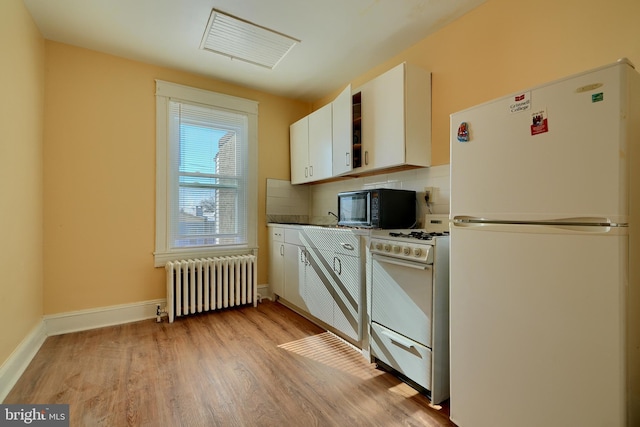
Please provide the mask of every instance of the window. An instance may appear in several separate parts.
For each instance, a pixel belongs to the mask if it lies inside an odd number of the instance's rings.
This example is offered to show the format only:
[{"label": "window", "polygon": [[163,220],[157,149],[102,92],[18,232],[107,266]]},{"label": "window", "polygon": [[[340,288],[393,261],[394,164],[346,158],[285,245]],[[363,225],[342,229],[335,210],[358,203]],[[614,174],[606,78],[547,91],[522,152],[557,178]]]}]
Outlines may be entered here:
[{"label": "window", "polygon": [[155,266],[162,266],[169,260],[245,252],[257,248],[257,102],[156,80],[157,157],[156,182],[156,239]]}]

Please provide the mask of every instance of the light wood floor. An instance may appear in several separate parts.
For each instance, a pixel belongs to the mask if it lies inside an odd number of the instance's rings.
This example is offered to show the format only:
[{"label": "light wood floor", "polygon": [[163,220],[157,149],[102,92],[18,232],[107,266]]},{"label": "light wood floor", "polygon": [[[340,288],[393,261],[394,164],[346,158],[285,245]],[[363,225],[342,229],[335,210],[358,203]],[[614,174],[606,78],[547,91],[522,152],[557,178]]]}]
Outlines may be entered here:
[{"label": "light wood floor", "polygon": [[447,407],[431,407],[428,399],[391,375],[378,370],[350,346],[279,304],[266,301],[256,308],[247,307],[182,318],[170,325],[166,320],[159,324],[152,320],[47,338],[37,355],[3,403],[70,404],[70,426],[401,426],[454,426],[448,418]]}]

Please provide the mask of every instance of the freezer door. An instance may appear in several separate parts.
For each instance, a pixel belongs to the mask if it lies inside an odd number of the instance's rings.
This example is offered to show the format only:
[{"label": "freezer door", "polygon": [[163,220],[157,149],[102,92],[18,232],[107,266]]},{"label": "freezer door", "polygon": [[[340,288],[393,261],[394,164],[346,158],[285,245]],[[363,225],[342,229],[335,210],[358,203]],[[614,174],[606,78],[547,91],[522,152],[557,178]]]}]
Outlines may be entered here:
[{"label": "freezer door", "polygon": [[494,231],[491,226],[463,228],[453,226],[451,232],[450,277],[450,362],[450,418],[460,427],[516,426],[520,427],[625,426],[624,304],[627,264],[627,237],[624,230],[612,230],[606,233],[580,233],[553,229],[550,233],[542,227],[523,230],[517,226],[500,226],[500,231]]},{"label": "freezer door", "polygon": [[[542,220],[581,217],[605,217],[614,222],[624,223],[628,214],[627,197],[627,176],[628,148],[626,142],[628,119],[628,103],[627,80],[639,76],[626,64],[618,64],[556,82],[484,104],[452,115],[451,120],[451,215],[471,215],[494,219]],[[458,142],[458,130],[464,122],[468,128],[469,142]],[[541,119],[541,124],[535,127],[533,122]]]}]

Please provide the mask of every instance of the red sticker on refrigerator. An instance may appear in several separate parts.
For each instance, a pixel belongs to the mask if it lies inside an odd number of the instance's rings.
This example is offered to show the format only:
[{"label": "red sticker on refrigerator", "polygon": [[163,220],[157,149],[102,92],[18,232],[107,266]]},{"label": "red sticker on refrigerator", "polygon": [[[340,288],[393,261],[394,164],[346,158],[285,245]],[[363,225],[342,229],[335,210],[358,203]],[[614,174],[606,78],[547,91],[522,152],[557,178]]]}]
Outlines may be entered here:
[{"label": "red sticker on refrigerator", "polygon": [[546,109],[540,110],[532,113],[531,136],[536,135],[543,133],[548,132],[548,125]]}]

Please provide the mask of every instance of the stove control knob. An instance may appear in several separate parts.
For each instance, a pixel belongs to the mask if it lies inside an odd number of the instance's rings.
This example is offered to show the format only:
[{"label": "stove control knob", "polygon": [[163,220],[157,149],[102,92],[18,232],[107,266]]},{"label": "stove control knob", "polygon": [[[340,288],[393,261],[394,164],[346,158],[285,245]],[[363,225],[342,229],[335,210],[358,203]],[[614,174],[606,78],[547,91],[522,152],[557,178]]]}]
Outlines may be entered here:
[{"label": "stove control knob", "polygon": [[375,249],[377,250],[381,250],[382,248],[382,244],[380,243],[376,243],[375,245]]},{"label": "stove control knob", "polygon": [[393,251],[395,254],[399,254],[401,250],[401,247],[396,245],[393,246]]},{"label": "stove control knob", "polygon": [[416,257],[420,257],[422,254],[422,249],[420,248],[415,248],[414,251],[414,256]]},{"label": "stove control knob", "polygon": [[404,247],[403,249],[403,253],[405,256],[409,256],[411,252],[411,248],[409,247]]},{"label": "stove control knob", "polygon": [[385,244],[384,247],[384,251],[386,252],[390,252],[391,248],[391,245],[389,244]]}]

